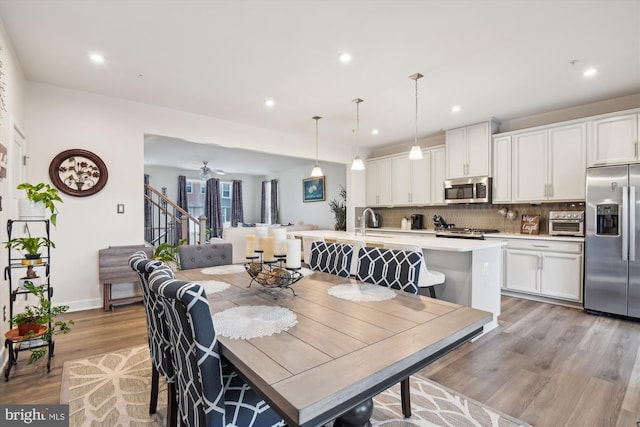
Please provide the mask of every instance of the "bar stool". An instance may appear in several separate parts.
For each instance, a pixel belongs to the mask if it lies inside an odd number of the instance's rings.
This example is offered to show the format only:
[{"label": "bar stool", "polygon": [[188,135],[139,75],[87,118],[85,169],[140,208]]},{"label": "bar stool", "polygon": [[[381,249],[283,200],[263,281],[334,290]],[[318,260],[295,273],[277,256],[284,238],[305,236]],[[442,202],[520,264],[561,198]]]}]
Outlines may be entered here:
[{"label": "bar stool", "polygon": [[445,276],[443,272],[428,269],[422,248],[416,245],[385,243],[383,248],[418,252],[423,258],[420,269],[420,275],[418,285],[421,288],[427,288],[431,298],[436,298],[435,285],[442,284],[445,282]]}]

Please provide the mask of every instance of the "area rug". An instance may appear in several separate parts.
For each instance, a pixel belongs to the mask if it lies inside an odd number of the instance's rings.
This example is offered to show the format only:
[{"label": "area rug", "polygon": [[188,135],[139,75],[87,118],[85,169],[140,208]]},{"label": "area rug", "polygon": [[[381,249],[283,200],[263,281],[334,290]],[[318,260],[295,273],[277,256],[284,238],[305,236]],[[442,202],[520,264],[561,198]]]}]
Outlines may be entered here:
[{"label": "area rug", "polygon": [[[100,426],[137,426],[160,427],[165,426],[166,402],[165,391],[161,389],[157,413],[150,416],[148,412],[151,371],[148,346],[140,346],[116,352],[74,361],[65,362],[62,376],[61,403],[69,403],[69,427]],[[527,426],[529,425],[485,406],[429,380],[416,376],[411,376],[412,417],[406,420],[401,414],[399,385],[394,386],[374,398],[374,413],[371,421],[374,426],[394,427],[431,426],[472,427],[510,427]]]}]

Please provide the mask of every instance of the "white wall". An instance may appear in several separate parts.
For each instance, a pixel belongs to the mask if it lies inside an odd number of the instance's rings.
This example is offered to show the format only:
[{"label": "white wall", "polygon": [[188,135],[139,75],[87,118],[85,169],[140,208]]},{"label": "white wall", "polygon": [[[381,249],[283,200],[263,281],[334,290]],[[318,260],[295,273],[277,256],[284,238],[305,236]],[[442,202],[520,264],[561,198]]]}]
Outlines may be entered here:
[{"label": "white wall", "polygon": [[[143,242],[143,213],[142,192],[144,168],[143,161],[143,140],[145,134],[159,134],[212,143],[223,141],[237,141],[237,147],[263,151],[275,146],[288,155],[302,157],[308,155],[296,139],[219,120],[41,84],[29,83],[27,87],[27,124],[30,162],[28,168],[28,181],[33,182],[48,182],[48,167],[51,160],[61,151],[72,148],[84,148],[100,156],[109,169],[109,179],[105,188],[99,194],[82,198],[63,196],[57,228],[52,231],[52,238],[57,247],[53,254],[51,274],[52,282],[56,287],[56,304],[69,304],[74,310],[101,306],[102,288],[98,279],[98,250],[112,245],[139,244]],[[324,226],[332,226],[327,204],[325,210],[307,206],[290,216],[309,223],[314,222]],[[328,161],[348,163],[347,153],[327,143]],[[337,194],[335,188],[337,181],[328,180],[328,196]],[[301,171],[295,174],[296,190],[301,195]],[[125,214],[116,214],[117,203],[125,203]],[[245,212],[251,212],[252,208],[248,200]],[[259,214],[259,206],[252,211]]]}]

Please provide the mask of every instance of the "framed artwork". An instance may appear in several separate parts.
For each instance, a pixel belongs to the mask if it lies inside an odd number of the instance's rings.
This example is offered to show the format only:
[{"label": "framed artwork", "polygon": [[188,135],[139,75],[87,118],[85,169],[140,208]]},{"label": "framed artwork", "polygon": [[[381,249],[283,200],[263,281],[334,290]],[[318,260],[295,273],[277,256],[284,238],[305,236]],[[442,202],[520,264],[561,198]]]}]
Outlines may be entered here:
[{"label": "framed artwork", "polygon": [[55,157],[50,164],[49,169],[49,176],[54,185],[62,192],[69,195],[81,197],[92,195],[103,189],[106,184],[108,177],[107,167],[100,157],[90,151],[79,149],[71,149],[62,152]]},{"label": "framed artwork", "polygon": [[325,178],[323,175],[322,177],[318,177],[303,179],[303,202],[316,202],[325,200]]},{"label": "framed artwork", "polygon": [[4,145],[0,144],[0,178],[6,178],[7,174],[7,163],[8,165],[7,149]]}]

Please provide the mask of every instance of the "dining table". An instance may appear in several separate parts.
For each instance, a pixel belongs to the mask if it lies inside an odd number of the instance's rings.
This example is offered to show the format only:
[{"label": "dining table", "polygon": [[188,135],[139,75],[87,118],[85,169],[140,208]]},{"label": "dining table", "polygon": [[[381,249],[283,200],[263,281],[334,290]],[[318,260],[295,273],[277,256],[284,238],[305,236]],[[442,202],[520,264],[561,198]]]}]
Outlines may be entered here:
[{"label": "dining table", "polygon": [[286,330],[272,335],[246,339],[239,339],[218,335],[220,353],[233,365],[240,376],[278,412],[289,426],[323,426],[337,419],[336,425],[367,425],[371,412],[372,398],[420,370],[442,356],[481,334],[484,326],[492,320],[492,313],[445,301],[394,290],[394,298],[378,301],[355,301],[334,296],[328,290],[338,285],[357,282],[351,279],[303,269],[304,276],[289,288],[280,293],[251,280],[251,276],[240,268],[230,271],[224,268],[217,272],[213,269],[180,270],[175,273],[178,279],[192,282],[217,281],[230,284],[226,289],[206,294],[213,314],[241,306],[273,306],[286,308],[295,314],[298,323]]}]

